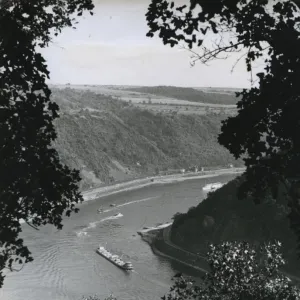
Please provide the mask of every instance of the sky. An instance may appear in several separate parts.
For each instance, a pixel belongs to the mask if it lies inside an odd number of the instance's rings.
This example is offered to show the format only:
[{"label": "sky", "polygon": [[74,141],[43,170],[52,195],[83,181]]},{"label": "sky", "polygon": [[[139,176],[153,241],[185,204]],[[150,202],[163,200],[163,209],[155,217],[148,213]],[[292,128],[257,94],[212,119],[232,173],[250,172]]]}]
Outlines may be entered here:
[{"label": "sky", "polygon": [[243,60],[236,66],[232,73],[231,69],[239,56],[233,55],[225,60],[218,60],[207,66],[198,62],[194,67],[190,67],[191,55],[187,50],[164,45],[158,37],[154,38],[145,37],[148,30],[145,14],[150,0],[96,0],[94,13],[93,17],[86,15],[78,19],[77,29],[67,28],[57,37],[49,47],[41,52],[47,60],[50,73],[50,84],[64,84],[69,83],[73,84],[108,85],[165,85],[199,87],[227,87],[250,88],[250,79]]}]

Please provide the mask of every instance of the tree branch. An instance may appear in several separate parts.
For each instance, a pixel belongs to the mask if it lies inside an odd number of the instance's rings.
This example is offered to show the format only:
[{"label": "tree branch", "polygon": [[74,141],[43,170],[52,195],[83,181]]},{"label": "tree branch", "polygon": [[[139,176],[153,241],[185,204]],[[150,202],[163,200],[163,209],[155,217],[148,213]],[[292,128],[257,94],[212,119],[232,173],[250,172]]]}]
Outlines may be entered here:
[{"label": "tree branch", "polygon": [[196,61],[201,61],[201,63],[205,64],[205,65],[212,60],[219,59],[225,59],[229,56],[223,57],[218,57],[219,54],[224,53],[236,53],[241,51],[241,49],[237,49],[235,48],[243,44],[240,42],[227,46],[221,46],[222,40],[222,39],[218,42],[219,43],[215,42],[216,49],[210,50],[207,49],[209,48],[203,47],[203,54],[200,54],[191,49],[188,48],[184,46],[181,46],[181,48],[186,50],[192,53],[193,54],[191,58],[193,59],[191,63],[192,66],[195,65]]}]

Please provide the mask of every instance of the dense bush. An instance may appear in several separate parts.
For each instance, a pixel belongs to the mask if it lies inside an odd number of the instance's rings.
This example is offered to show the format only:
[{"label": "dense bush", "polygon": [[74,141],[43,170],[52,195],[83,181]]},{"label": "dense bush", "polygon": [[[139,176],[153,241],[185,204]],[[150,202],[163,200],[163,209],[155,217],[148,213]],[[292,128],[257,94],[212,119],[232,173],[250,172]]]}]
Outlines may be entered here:
[{"label": "dense bush", "polygon": [[245,242],[227,242],[219,245],[211,245],[207,257],[210,267],[210,271],[203,277],[203,283],[199,286],[195,285],[193,280],[184,277],[180,274],[175,275],[175,282],[168,295],[161,298],[163,300],[187,300],[191,299],[206,300],[235,300],[239,299],[256,300],[273,300],[277,299],[284,300],[295,300],[300,298],[300,290],[291,283],[290,279],[280,273],[279,269],[285,262],[280,251],[280,242],[266,243],[262,248],[258,249]]}]

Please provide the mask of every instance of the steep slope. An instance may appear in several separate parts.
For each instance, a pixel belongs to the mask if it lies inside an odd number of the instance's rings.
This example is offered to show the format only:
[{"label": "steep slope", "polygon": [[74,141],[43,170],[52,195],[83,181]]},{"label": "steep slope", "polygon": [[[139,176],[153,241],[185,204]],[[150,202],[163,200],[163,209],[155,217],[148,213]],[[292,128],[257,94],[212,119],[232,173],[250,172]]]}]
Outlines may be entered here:
[{"label": "steep slope", "polygon": [[214,104],[236,104],[239,99],[236,97],[234,92],[229,92],[223,93],[214,91],[209,93],[196,89],[192,88],[188,88],[168,86],[156,86],[154,87],[138,87],[126,88],[126,90],[148,94],[152,94],[154,95],[177,99],[180,100],[185,100],[194,102],[198,102]]},{"label": "steep slope", "polygon": [[281,191],[279,199],[277,202],[270,200],[263,204],[257,205],[250,199],[238,200],[236,196],[236,192],[239,185],[244,177],[239,177],[213,193],[209,194],[207,198],[196,207],[190,208],[187,214],[178,214],[175,219],[171,232],[171,239],[176,244],[195,253],[201,252],[206,253],[208,249],[208,244],[213,243],[218,243],[223,241],[244,240],[254,243],[260,244],[275,239],[280,240],[283,244],[283,253],[288,262],[285,269],[295,274],[299,275],[300,262],[297,258],[296,241],[296,237],[289,226],[289,222],[287,218],[287,209],[283,191]]},{"label": "steep slope", "polygon": [[241,162],[236,162],[226,149],[217,144],[217,137],[221,121],[225,116],[178,115],[158,114],[132,106],[125,102],[115,100],[109,97],[85,91],[67,89],[53,91],[53,99],[61,106],[61,116],[56,122],[58,137],[54,145],[61,156],[63,162],[72,167],[80,168],[83,177],[82,188],[94,187],[102,183],[106,183],[154,173],[163,170],[185,168],[195,165],[204,166],[223,166],[233,163],[241,165]]}]

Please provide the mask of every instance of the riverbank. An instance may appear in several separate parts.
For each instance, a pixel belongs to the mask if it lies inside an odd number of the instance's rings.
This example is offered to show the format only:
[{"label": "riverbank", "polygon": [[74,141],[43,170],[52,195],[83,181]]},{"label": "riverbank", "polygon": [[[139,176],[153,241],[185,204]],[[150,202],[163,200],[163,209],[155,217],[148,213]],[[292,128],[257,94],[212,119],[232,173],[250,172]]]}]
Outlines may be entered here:
[{"label": "riverbank", "polygon": [[[122,192],[140,189],[147,186],[161,184],[166,184],[170,183],[196,179],[215,177],[217,176],[229,174],[239,174],[244,172],[246,168],[225,168],[223,169],[211,170],[199,172],[183,174],[176,174],[161,176],[156,176],[143,178],[139,178],[134,180],[123,182],[111,185],[107,185],[96,188],[82,192],[84,203],[88,201]],[[22,225],[26,222],[22,219],[18,220]]]},{"label": "riverbank", "polygon": [[137,232],[141,237],[143,241],[147,242],[151,248],[154,254],[161,256],[180,263],[199,272],[203,275],[209,271],[209,267],[206,261],[205,257],[198,255],[193,254],[178,247],[169,242],[169,232],[171,228],[172,223],[166,223],[159,226],[144,230],[141,230]]},{"label": "riverbank", "polygon": [[237,174],[245,172],[245,168],[225,168],[227,169],[212,170],[192,173],[182,174],[177,174],[161,176],[156,176],[138,179],[133,180],[125,182],[118,183],[113,185],[99,187],[94,189],[82,192],[83,197],[85,202],[88,201],[118,193],[142,188],[147,186],[161,184],[166,184],[170,183],[196,179],[215,177],[220,175],[231,174]]},{"label": "riverbank", "polygon": [[141,237],[143,240],[147,242],[151,246],[157,238],[158,235],[161,230],[172,225],[172,222],[168,222],[170,223],[166,223],[156,226],[157,227],[146,228],[141,230],[137,232]]},{"label": "riverbank", "polygon": [[[171,260],[176,261],[193,269],[201,272],[203,275],[208,272],[210,268],[208,264],[204,255],[199,253],[195,254],[183,249],[175,244],[170,240],[170,234],[172,223],[165,223],[165,224],[155,227],[144,230],[138,231],[138,233],[141,237],[143,241],[147,242],[151,248],[154,254],[160,256],[165,257]],[[293,284],[300,286],[300,278],[287,272],[282,270],[281,273],[290,278]]]}]

